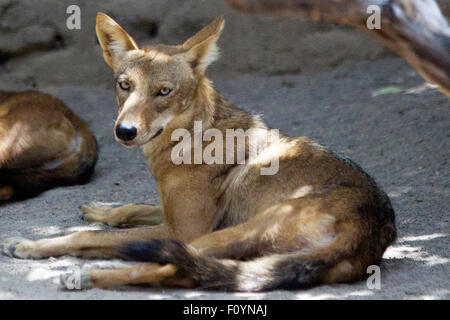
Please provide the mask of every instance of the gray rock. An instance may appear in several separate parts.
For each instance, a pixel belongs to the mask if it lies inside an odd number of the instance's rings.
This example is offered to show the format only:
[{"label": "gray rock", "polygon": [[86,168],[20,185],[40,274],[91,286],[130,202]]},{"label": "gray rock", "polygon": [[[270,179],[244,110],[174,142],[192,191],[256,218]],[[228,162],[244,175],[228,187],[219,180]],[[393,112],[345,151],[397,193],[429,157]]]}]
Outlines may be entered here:
[{"label": "gray rock", "polygon": [[[270,75],[288,74],[310,71],[324,70],[341,64],[346,61],[379,58],[391,53],[363,32],[343,27],[338,27],[325,23],[259,16],[247,16],[231,9],[222,1],[198,0],[117,1],[55,0],[28,1],[23,0],[8,0],[0,3],[0,64],[3,64],[0,79],[21,87],[28,88],[34,85],[42,87],[54,84],[109,85],[110,71],[104,62],[95,35],[95,17],[98,10],[107,13],[119,22],[140,44],[153,43],[179,44],[195,33],[221,13],[226,15],[226,27],[219,44],[222,49],[222,59],[212,67],[209,74],[230,77],[243,73],[250,73]],[[81,7],[81,30],[69,30],[66,26],[66,7],[75,3]]]}]

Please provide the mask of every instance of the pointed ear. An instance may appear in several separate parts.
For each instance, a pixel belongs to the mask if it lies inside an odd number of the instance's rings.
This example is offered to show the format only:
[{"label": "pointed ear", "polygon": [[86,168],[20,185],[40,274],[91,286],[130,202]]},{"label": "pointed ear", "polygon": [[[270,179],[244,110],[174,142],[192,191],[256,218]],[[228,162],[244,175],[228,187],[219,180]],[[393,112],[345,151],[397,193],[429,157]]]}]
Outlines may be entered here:
[{"label": "pointed ear", "polygon": [[224,27],[224,17],[222,14],[211,23],[185,42],[182,46],[186,51],[186,58],[196,73],[203,74],[208,66],[218,58],[219,54],[219,49],[217,45],[217,42],[221,34]]},{"label": "pointed ear", "polygon": [[119,65],[128,51],[134,50],[138,50],[138,46],[131,36],[118,24],[111,18],[107,15],[99,12],[96,19],[96,31],[99,42],[103,50],[103,55],[106,62],[113,70]]}]

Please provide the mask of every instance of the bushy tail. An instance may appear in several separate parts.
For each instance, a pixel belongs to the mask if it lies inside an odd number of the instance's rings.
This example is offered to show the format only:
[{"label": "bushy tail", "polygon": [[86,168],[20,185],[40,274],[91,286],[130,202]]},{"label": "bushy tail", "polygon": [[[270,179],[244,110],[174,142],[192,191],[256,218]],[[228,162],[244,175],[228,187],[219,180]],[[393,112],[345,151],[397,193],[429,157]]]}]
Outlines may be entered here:
[{"label": "bushy tail", "polygon": [[205,289],[214,289],[232,291],[257,292],[278,289],[293,289],[309,287],[318,283],[323,275],[334,264],[323,261],[310,261],[299,253],[277,254],[267,256],[248,261],[218,259],[200,254],[194,249],[176,240],[166,239],[146,241],[133,242],[120,247],[121,256],[132,261],[155,262],[163,264],[174,264],[178,269],[181,276],[193,279],[198,286]]}]

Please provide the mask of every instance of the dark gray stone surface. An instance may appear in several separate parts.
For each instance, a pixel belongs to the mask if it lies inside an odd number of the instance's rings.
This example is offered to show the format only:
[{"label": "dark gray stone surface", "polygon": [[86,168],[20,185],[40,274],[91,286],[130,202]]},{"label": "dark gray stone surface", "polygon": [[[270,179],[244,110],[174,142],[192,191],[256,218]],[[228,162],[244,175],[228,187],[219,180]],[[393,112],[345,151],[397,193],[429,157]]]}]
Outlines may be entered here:
[{"label": "dark gray stone surface", "polygon": [[[331,24],[261,16],[247,16],[229,8],[222,0],[110,0],[106,1],[72,0],[0,0],[0,81],[12,83],[17,87],[42,87],[59,84],[97,85],[104,86],[111,80],[96,40],[95,29],[95,15],[100,11],[107,13],[126,29],[140,44],[153,43],[179,44],[194,34],[220,14],[225,14],[226,26],[220,41],[223,57],[216,65],[213,72],[218,75],[229,77],[243,73],[269,74],[273,75],[298,73],[303,71],[324,70],[348,61],[379,58],[391,53],[366,33],[343,27],[338,27]],[[75,4],[81,8],[81,30],[70,30],[66,27],[67,7]]]}]

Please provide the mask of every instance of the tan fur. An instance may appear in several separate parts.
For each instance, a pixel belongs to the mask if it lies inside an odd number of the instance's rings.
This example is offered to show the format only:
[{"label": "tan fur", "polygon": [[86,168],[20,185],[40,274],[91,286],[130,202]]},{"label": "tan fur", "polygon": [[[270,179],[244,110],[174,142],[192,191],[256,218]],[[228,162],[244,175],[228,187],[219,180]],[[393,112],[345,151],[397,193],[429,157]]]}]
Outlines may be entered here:
[{"label": "tan fur", "polygon": [[126,225],[127,226],[150,225],[157,225],[162,223],[162,206],[136,205],[129,204],[121,207],[115,208],[105,206],[95,207],[83,206],[81,209],[84,218],[88,221],[97,222],[101,222],[109,225],[115,227]]},{"label": "tan fur", "polygon": [[[224,26],[223,16],[218,18],[203,30],[180,46],[150,46],[138,48],[129,35],[106,15],[100,13],[97,18],[97,31],[107,62],[113,70],[117,79],[116,94],[119,110],[116,126],[125,123],[136,128],[136,137],[129,141],[117,140],[128,147],[141,146],[157,182],[162,209],[130,205],[114,210],[110,208],[84,208],[83,212],[90,221],[99,221],[115,225],[135,222],[136,215],[142,220],[154,218],[155,213],[162,212],[162,224],[151,227],[110,232],[82,232],[60,238],[35,241],[10,241],[5,246],[7,253],[22,258],[41,258],[69,253],[84,256],[123,256],[123,247],[132,241],[170,238],[191,244],[184,249],[171,242],[149,242],[155,255],[147,257],[149,261],[169,263],[156,268],[152,263],[140,281],[130,278],[131,269],[86,272],[95,287],[129,283],[162,281],[160,269],[173,264],[179,272],[166,275],[164,282],[187,286],[199,285],[240,290],[262,290],[278,287],[270,285],[275,269],[288,266],[293,273],[299,268],[311,278],[298,286],[357,280],[363,276],[368,265],[379,262],[386,247],[395,239],[394,215],[386,194],[379,190],[374,181],[355,165],[334,155],[306,137],[292,138],[282,135],[268,143],[265,138],[273,135],[263,122],[232,105],[217,92],[204,74],[206,67],[214,59],[216,43]],[[227,129],[260,129],[255,143],[263,145],[266,154],[246,164],[174,164],[171,160],[171,151],[177,142],[171,140],[172,131],[182,127],[193,133],[193,122],[202,121],[203,129],[214,128],[225,134]],[[279,158],[279,172],[274,175],[260,175],[260,169],[268,165],[274,157]],[[227,286],[215,279],[228,276],[238,283]],[[253,286],[250,279],[268,278],[264,286]],[[158,95],[159,90],[166,87],[173,91],[166,96]],[[257,272],[258,276],[247,278],[246,273]],[[250,141],[245,146],[245,154],[249,155]],[[297,285],[279,282],[281,286]],[[167,254],[161,254],[167,244]],[[127,91],[120,87],[123,81]],[[111,38],[116,42],[111,48]],[[303,268],[303,263],[312,266]]]},{"label": "tan fur", "polygon": [[59,100],[49,95],[37,92],[0,92],[0,199],[7,199],[15,195],[20,197],[34,194],[54,186],[76,183],[86,179],[93,169],[97,158],[97,145],[93,135],[85,123],[75,115]]}]

